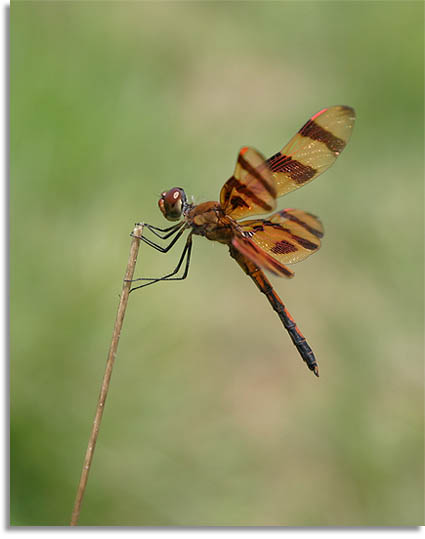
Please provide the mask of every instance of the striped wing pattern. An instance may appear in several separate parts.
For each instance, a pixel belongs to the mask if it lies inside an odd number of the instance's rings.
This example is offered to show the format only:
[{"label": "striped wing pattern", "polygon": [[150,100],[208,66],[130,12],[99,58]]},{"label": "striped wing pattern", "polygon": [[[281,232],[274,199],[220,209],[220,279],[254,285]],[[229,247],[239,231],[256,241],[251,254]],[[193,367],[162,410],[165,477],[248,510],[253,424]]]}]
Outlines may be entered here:
[{"label": "striped wing pattern", "polygon": [[[236,220],[249,216],[270,212],[275,208],[276,198],[284,195],[310,182],[331,166],[349,141],[355,120],[355,111],[349,106],[334,106],[323,110],[313,116],[299,131],[282,150],[266,161],[257,151],[251,148],[243,148],[240,152],[234,174],[223,187],[220,194],[220,202],[226,214]],[[272,214],[269,218],[244,221],[235,223],[235,233],[231,245],[258,266],[280,276],[293,277],[294,273],[284,265],[301,261],[319,249],[324,231],[320,220],[315,216],[305,211],[294,209],[288,209]]]},{"label": "striped wing pattern", "polygon": [[[249,253],[246,243],[243,253],[259,266],[274,272],[288,277],[288,267],[283,271],[278,271],[277,265],[270,269],[268,260],[267,267],[257,254],[255,261],[252,255],[257,250],[281,265],[286,264],[294,264],[303,260],[315,252],[320,248],[320,240],[323,236],[323,225],[316,216],[301,210],[287,209],[273,214],[267,219],[261,219],[239,222],[239,230],[244,238],[251,245]],[[240,250],[241,242],[237,242],[234,246]]]},{"label": "striped wing pattern", "polygon": [[282,150],[268,159],[267,164],[272,171],[277,184],[277,196],[279,197],[300,187],[311,181],[330,167],[345,147],[350,138],[355,119],[355,112],[351,107],[343,106],[334,106],[323,110],[311,118],[299,131]]},{"label": "striped wing pattern", "polygon": [[272,173],[268,167],[264,167],[265,158],[258,152],[255,149],[246,147],[240,151],[233,176],[224,184],[220,194],[220,203],[226,214],[234,219],[238,219],[253,215],[267,213],[276,208],[276,197],[277,193],[275,180]]},{"label": "striped wing pattern", "polygon": [[276,259],[276,257],[270,255],[255,242],[251,239],[240,234],[235,234],[231,244],[241,253],[254,263],[257,267],[265,269],[278,276],[282,276],[290,278],[294,276],[294,273]]}]

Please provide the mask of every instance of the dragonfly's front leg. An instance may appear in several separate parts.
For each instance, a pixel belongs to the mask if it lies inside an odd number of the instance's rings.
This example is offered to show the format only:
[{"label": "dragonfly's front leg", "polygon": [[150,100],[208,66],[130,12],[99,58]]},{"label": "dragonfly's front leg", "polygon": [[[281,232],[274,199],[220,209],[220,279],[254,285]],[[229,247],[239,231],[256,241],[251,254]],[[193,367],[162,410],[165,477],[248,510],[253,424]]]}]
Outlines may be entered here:
[{"label": "dragonfly's front leg", "polygon": [[[164,229],[145,223],[141,222],[143,223],[135,223],[135,226],[143,226],[141,227],[146,228],[149,230],[155,235],[161,239],[166,239],[173,235],[175,233],[182,227],[184,223],[181,222],[174,225],[170,227]],[[158,232],[167,233],[164,235],[158,234],[160,233]]]},{"label": "dragonfly's front leg", "polygon": [[[140,278],[134,279],[130,282],[140,281],[143,280],[152,281],[133,288],[129,291],[131,292],[138,289],[155,283],[160,281],[173,280],[183,280],[187,277],[189,269],[190,261],[192,246],[192,234],[190,234],[188,238],[185,246],[179,261],[175,269],[170,273],[162,277],[158,278]],[[184,271],[182,277],[172,277],[177,274],[181,267],[185,258],[186,258],[186,262]]]},{"label": "dragonfly's front leg", "polygon": [[[164,247],[150,240],[143,235],[143,230],[141,236],[135,236],[133,233],[129,234],[133,237],[136,237],[160,252],[165,253],[169,251],[179,239],[183,233],[185,229],[183,222],[171,228],[171,231],[163,237],[155,234],[162,239],[166,239],[170,237],[175,234],[175,236],[168,246]],[[144,224],[143,226],[147,227],[150,231],[152,225]],[[167,229],[162,230],[166,231]]]}]

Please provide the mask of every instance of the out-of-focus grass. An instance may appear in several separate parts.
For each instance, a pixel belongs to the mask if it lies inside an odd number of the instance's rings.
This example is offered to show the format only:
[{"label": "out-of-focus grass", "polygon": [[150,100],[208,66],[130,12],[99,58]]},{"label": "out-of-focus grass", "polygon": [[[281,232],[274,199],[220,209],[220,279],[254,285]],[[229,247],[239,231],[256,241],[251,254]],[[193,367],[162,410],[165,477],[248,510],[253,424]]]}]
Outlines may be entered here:
[{"label": "out-of-focus grass", "polygon": [[[155,285],[131,298],[80,523],[90,525],[423,525],[423,256],[423,157],[423,6],[420,2],[364,3],[61,3],[13,2],[11,10],[11,520],[13,525],[65,525],[69,520],[109,342],[130,240],[128,235],[135,220],[165,224],[156,207],[159,192],[178,184],[198,201],[216,199],[222,184],[231,175],[238,149],[247,143],[270,155],[280,149],[309,116],[326,106],[340,103],[355,106],[359,118],[349,147],[327,175],[287,198],[281,206],[301,207],[320,215],[327,231],[321,252],[297,267],[294,281],[273,281],[318,356],[322,377],[317,381],[305,368],[271,308],[222,247],[196,237],[191,272],[186,282]],[[137,274],[159,275],[174,267],[179,252],[164,256],[142,247]]]}]

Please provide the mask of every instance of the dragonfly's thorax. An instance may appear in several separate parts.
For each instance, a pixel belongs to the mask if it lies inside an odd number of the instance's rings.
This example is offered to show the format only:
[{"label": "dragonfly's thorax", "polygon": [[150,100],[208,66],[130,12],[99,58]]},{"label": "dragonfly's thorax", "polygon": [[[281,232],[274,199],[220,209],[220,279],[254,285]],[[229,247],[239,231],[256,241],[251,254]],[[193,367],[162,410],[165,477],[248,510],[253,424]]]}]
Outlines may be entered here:
[{"label": "dragonfly's thorax", "polygon": [[212,201],[196,205],[185,215],[186,221],[193,231],[193,233],[205,237],[210,240],[227,244],[231,243],[232,235],[232,224],[233,220],[226,216],[220,204]]}]

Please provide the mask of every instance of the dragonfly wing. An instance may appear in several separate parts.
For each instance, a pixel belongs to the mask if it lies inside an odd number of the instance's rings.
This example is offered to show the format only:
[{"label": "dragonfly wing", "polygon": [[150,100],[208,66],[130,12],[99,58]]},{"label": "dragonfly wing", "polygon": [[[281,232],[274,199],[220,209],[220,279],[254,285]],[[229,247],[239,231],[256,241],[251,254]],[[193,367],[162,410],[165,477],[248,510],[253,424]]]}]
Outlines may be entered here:
[{"label": "dragonfly wing", "polygon": [[271,171],[265,164],[265,158],[253,148],[246,147],[240,151],[233,176],[226,182],[221,190],[220,197],[220,202],[226,214],[234,219],[238,219],[252,215],[267,213],[276,208],[276,197],[277,193],[275,180]]},{"label": "dragonfly wing", "polygon": [[267,219],[245,221],[238,224],[242,236],[254,244],[257,249],[281,264],[292,264],[303,260],[318,250],[321,244],[320,240],[324,232],[322,224],[317,217],[305,211],[294,209],[286,209],[274,214]]},{"label": "dragonfly wing", "polygon": [[265,269],[278,276],[284,276],[290,278],[294,276],[294,273],[281,263],[274,257],[270,256],[267,252],[259,247],[252,239],[236,234],[232,241],[232,246],[243,255],[253,262],[257,267]]},{"label": "dragonfly wing", "polygon": [[355,120],[355,111],[349,106],[334,106],[323,110],[309,119],[306,123],[282,150],[268,159],[267,164],[273,174],[277,184],[277,197],[281,196],[298,188],[313,180],[331,166],[349,141]]}]

